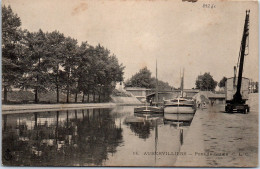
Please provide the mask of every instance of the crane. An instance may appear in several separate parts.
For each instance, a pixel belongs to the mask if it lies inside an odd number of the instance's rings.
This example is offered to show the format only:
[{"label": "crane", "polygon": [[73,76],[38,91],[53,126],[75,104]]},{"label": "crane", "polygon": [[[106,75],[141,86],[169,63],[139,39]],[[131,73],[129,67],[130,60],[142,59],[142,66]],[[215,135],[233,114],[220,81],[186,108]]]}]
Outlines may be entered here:
[{"label": "crane", "polygon": [[[246,14],[244,27],[242,39],[241,43],[239,56],[238,61],[239,61],[238,74],[238,78],[236,87],[236,91],[234,95],[233,96],[232,100],[226,100],[226,105],[225,110],[228,112],[234,112],[234,111],[246,113],[249,112],[249,107],[246,103],[246,102],[245,98],[244,100],[241,93],[242,79],[245,79],[242,77],[243,71],[244,61],[245,55],[248,55],[244,52],[246,52],[246,48],[250,47],[249,46],[249,23],[249,18],[250,10],[246,10]],[[236,79],[236,77],[234,77],[234,82]],[[227,88],[227,85],[226,86]]]}]

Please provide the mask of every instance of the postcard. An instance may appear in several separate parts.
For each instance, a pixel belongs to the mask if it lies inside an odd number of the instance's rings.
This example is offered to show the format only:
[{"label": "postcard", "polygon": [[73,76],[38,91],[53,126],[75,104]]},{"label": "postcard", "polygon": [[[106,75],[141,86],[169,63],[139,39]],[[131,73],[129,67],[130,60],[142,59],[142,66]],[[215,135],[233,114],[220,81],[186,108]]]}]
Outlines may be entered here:
[{"label": "postcard", "polygon": [[46,166],[50,167],[87,166],[144,167],[258,167],[258,162],[259,114],[258,75],[259,16],[258,1],[216,0],[84,0],[2,0],[2,166]]}]

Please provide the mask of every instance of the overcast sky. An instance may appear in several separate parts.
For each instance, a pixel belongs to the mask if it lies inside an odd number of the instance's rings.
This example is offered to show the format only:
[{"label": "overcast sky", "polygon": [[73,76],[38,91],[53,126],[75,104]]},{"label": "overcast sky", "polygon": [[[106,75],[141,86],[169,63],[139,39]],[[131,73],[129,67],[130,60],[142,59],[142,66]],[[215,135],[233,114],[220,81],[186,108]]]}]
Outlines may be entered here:
[{"label": "overcast sky", "polygon": [[57,30],[78,40],[78,42],[86,41],[93,46],[99,43],[107,48],[118,57],[120,63],[126,66],[125,71],[125,79],[129,78],[146,65],[152,72],[155,77],[155,68],[156,58],[158,61],[158,78],[171,84],[176,87],[180,87],[180,69],[185,68],[185,88],[190,88],[195,87],[195,82],[196,78],[200,73],[209,72],[217,82],[224,76],[229,77],[233,76],[233,67],[237,64],[244,23],[246,9],[250,9],[250,34],[249,55],[245,57],[244,76],[254,80],[258,80],[258,15],[257,2],[211,2],[216,7],[212,9],[203,8],[203,1],[199,1],[194,3],[178,1],[162,0],[50,0],[3,0],[3,4],[10,4],[13,10],[21,19],[22,23],[22,27],[31,31],[37,31],[41,29],[49,32]]}]

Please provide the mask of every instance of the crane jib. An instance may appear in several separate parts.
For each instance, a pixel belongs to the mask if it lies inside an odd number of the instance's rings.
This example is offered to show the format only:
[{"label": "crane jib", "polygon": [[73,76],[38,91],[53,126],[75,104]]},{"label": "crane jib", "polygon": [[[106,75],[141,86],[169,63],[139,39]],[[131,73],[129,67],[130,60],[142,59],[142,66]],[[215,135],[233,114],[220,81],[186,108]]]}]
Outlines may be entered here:
[{"label": "crane jib", "polygon": [[235,95],[233,97],[233,102],[236,103],[242,103],[245,101],[242,98],[241,91],[240,93],[241,88],[242,78],[243,69],[244,61],[245,52],[247,45],[248,42],[247,39],[249,35],[249,16],[250,10],[247,10],[246,13],[244,28],[241,44],[240,51],[240,57],[239,70],[238,74],[237,89]]}]

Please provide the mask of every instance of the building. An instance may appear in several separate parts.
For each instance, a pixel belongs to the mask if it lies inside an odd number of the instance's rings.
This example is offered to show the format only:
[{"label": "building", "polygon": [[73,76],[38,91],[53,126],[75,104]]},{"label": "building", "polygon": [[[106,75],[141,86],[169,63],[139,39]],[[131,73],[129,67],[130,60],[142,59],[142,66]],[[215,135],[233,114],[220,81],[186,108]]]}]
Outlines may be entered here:
[{"label": "building", "polygon": [[225,104],[225,94],[218,94],[213,93],[209,94],[208,98],[209,98],[211,104]]},{"label": "building", "polygon": [[196,89],[184,89],[183,91],[184,95],[183,93],[184,97],[189,98],[193,98],[196,94],[200,92],[200,90]]},{"label": "building", "polygon": [[148,93],[151,89],[149,89],[138,87],[125,87],[125,89],[126,91],[131,93],[132,94],[139,100],[143,102],[146,100],[146,95],[147,97]]}]

